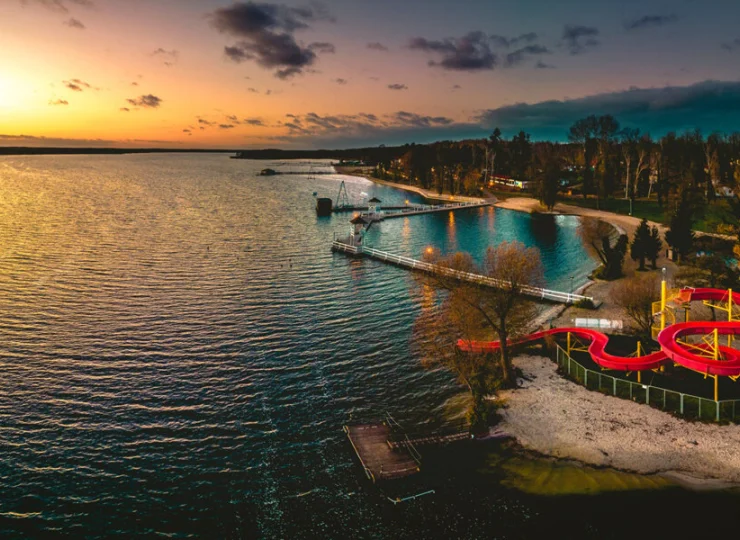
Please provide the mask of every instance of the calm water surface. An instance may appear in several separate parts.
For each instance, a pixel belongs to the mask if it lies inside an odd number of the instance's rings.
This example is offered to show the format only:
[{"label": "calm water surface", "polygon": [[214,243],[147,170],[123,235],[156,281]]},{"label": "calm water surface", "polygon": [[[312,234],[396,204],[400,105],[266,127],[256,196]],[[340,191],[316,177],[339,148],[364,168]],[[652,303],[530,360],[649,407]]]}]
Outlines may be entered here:
[{"label": "calm water surface", "polygon": [[[532,538],[549,529],[569,531],[571,536],[618,537],[631,529],[621,516],[669,500],[675,507],[716,510],[739,501],[728,495],[696,495],[669,489],[632,490],[636,484],[614,472],[608,481],[596,481],[588,469],[569,466],[567,479],[547,461],[505,456],[495,445],[429,454],[438,494],[398,508],[383,501],[362,476],[340,428],[347,418],[387,410],[410,424],[441,425],[460,409],[460,389],[449,372],[423,370],[409,347],[410,328],[423,300],[410,274],[398,268],[329,253],[332,234],[346,232],[348,215],[316,218],[311,193],[334,197],[342,177],[294,175],[258,177],[263,166],[292,171],[328,170],[327,163],[259,163],[229,159],[224,155],[0,157],[0,538],[39,537],[379,538],[394,537]],[[372,246],[417,257],[428,244],[481,256],[487,245],[514,238],[541,250],[549,287],[565,290],[580,283],[594,266],[576,238],[577,218],[536,219],[506,210],[481,209],[387,221],[371,229],[368,239]],[[346,176],[350,196],[375,195],[388,204],[402,204],[410,195]]]}]

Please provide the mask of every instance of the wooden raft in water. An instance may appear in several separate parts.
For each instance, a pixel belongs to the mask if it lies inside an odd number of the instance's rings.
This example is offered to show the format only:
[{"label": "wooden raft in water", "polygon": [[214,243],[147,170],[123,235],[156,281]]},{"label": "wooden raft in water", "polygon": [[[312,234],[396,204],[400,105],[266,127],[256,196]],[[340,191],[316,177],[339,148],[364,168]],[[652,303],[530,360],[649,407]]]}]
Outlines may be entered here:
[{"label": "wooden raft in water", "polygon": [[375,482],[400,478],[419,472],[419,459],[413,455],[414,449],[406,447],[391,448],[389,441],[391,430],[386,424],[374,424],[346,425],[344,429],[368,477]]}]

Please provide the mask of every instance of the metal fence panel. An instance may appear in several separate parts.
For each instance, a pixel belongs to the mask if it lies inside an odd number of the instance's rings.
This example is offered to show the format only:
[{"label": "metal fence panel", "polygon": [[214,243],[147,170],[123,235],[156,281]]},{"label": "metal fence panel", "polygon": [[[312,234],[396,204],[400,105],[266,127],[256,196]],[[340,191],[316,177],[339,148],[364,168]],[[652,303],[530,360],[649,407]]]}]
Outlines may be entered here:
[{"label": "metal fence panel", "polygon": [[731,400],[717,401],[618,378],[601,372],[588,369],[570,357],[567,351],[556,345],[555,360],[563,373],[573,380],[591,390],[598,391],[625,399],[647,404],[660,409],[689,418],[698,419],[705,421],[740,421],[740,400]]}]

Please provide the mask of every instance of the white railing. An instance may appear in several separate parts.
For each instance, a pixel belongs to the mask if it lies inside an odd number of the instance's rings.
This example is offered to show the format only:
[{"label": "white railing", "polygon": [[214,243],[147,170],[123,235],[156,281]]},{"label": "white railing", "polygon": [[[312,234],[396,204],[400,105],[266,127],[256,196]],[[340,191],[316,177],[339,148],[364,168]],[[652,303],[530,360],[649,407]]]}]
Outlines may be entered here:
[{"label": "white railing", "polygon": [[488,206],[489,202],[482,202],[461,202],[445,204],[431,205],[412,206],[397,211],[389,212],[380,211],[382,212],[372,214],[368,212],[364,212],[359,215],[365,218],[371,217],[383,219],[407,215],[422,214],[450,210],[454,210],[469,207],[479,207]]},{"label": "white railing", "polygon": [[[356,254],[366,255],[372,258],[417,270],[433,273],[434,272],[461,280],[495,288],[504,288],[510,285],[510,282],[481,275],[452,269],[426,262],[364,246],[352,246],[335,240],[332,245],[333,249]],[[520,285],[520,289],[526,296],[567,304],[575,303],[581,301],[593,301],[592,297],[524,285]]]}]

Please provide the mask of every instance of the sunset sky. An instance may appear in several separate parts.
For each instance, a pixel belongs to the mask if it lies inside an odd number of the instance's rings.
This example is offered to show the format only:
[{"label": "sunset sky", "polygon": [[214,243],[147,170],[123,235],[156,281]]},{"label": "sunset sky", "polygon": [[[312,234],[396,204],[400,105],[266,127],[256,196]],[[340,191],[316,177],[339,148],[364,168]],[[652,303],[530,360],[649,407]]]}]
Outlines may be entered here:
[{"label": "sunset sky", "polygon": [[507,136],[523,128],[536,138],[564,139],[568,125],[586,114],[614,113],[622,123],[658,135],[670,130],[701,128],[703,132],[740,130],[740,2],[733,0],[517,0],[325,0],[321,2],[235,2],[228,0],[0,0],[0,146],[147,146],[181,148],[334,148],[484,136],[499,125]]}]

